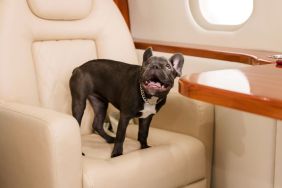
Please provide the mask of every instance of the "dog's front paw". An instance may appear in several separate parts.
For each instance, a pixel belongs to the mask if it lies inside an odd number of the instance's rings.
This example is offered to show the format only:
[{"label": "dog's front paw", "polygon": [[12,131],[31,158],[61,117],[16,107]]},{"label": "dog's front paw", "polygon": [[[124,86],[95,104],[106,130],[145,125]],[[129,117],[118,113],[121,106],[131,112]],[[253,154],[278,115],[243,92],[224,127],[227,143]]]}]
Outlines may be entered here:
[{"label": "dog's front paw", "polygon": [[112,152],[111,157],[111,158],[119,156],[123,154],[123,147],[116,143]]},{"label": "dog's front paw", "polygon": [[112,158],[122,155],[122,153],[112,153],[111,155],[111,159]]},{"label": "dog's front paw", "polygon": [[144,149],[152,147],[146,144],[141,144],[141,149]]},{"label": "dog's front paw", "polygon": [[122,155],[122,150],[118,150],[116,151],[114,150],[111,155],[111,158],[116,157]]}]

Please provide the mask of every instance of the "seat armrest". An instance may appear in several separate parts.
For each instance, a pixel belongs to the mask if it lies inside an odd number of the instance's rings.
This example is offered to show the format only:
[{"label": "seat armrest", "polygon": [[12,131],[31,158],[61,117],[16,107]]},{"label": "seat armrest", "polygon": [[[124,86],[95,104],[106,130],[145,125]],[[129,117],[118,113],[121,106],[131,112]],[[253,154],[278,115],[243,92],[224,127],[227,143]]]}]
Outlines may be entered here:
[{"label": "seat armrest", "polygon": [[82,172],[81,167],[81,141],[79,127],[75,119],[68,115],[60,113],[50,110],[37,107],[0,101],[0,170],[1,168],[0,177],[1,187],[10,187],[47,188],[78,188],[82,186],[81,183]]},{"label": "seat armrest", "polygon": [[176,91],[172,90],[169,94],[166,103],[154,117],[152,122],[152,126],[158,128],[167,130],[192,136],[202,141],[206,147],[208,153],[212,152],[213,141],[214,119],[214,105],[187,98],[181,95]]},{"label": "seat armrest", "polygon": [[152,122],[152,126],[162,129],[170,130],[171,131],[189,135],[194,137],[200,140],[205,145],[206,153],[207,181],[209,185],[210,183],[211,161],[212,157],[213,145],[214,117],[214,105],[187,98],[181,95],[176,91],[171,91],[168,96],[166,104],[160,110],[154,117]]},{"label": "seat armrest", "polygon": [[176,91],[171,91],[168,96],[166,103],[155,116],[153,119],[152,125],[155,127],[173,131],[176,132],[186,134],[197,138],[203,141],[212,135],[208,134],[212,134],[214,125],[214,105],[190,99],[181,95]]}]

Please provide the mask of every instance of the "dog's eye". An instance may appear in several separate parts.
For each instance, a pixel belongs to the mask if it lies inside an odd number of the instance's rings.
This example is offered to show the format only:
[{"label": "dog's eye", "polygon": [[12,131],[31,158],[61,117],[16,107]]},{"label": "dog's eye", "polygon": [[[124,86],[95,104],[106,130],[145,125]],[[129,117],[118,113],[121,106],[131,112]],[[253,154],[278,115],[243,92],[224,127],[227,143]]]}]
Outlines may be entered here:
[{"label": "dog's eye", "polygon": [[166,67],[169,69],[171,69],[171,65],[170,64],[166,64]]}]

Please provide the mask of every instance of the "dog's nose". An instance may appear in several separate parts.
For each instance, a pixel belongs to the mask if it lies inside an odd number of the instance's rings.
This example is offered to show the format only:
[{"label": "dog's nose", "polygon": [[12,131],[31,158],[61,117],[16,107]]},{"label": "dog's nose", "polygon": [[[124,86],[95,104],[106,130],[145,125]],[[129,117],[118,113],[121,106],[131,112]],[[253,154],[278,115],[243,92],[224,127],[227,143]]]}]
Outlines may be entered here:
[{"label": "dog's nose", "polygon": [[157,64],[155,64],[151,66],[153,67],[151,68],[156,69],[160,69],[160,66]]}]

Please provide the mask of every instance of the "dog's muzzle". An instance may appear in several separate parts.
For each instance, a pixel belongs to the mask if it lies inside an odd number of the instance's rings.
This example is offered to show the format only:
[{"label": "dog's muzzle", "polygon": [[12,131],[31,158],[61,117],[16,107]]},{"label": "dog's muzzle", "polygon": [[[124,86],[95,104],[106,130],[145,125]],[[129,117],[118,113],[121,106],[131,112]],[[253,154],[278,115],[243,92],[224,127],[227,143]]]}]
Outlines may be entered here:
[{"label": "dog's muzzle", "polygon": [[162,81],[158,78],[157,77],[153,77],[149,79],[148,79],[143,82],[143,86],[147,89],[154,89],[160,91],[165,91],[170,88],[170,86],[171,84],[166,83]]},{"label": "dog's muzzle", "polygon": [[143,74],[141,84],[144,89],[146,92],[147,93],[153,95],[157,95],[161,93],[167,92],[172,88],[174,79],[170,80],[169,77],[170,76],[165,75],[165,73],[161,71],[148,71]]}]

